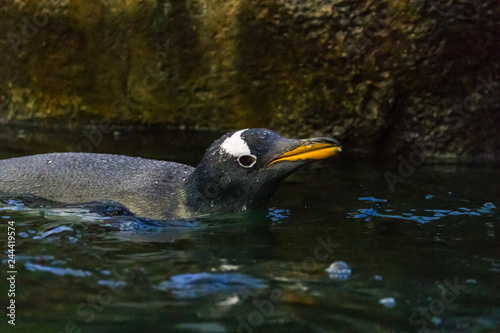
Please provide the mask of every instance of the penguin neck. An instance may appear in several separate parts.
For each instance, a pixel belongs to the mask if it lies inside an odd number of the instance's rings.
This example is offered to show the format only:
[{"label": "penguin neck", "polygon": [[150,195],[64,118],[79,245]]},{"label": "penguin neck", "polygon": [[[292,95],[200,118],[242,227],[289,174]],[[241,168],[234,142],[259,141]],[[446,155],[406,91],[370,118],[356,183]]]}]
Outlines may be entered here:
[{"label": "penguin neck", "polygon": [[233,179],[226,173],[221,171],[215,172],[206,168],[201,164],[186,178],[185,187],[185,194],[184,201],[188,211],[194,216],[206,215],[211,214],[234,213],[246,210],[265,207],[269,202],[272,195],[275,191],[281,179],[255,184],[249,184],[245,183],[240,179]]},{"label": "penguin neck", "polygon": [[192,215],[202,215],[226,213],[231,213],[248,209],[247,202],[247,195],[233,183],[227,174],[214,172],[200,165],[186,178],[185,187],[185,205]]}]

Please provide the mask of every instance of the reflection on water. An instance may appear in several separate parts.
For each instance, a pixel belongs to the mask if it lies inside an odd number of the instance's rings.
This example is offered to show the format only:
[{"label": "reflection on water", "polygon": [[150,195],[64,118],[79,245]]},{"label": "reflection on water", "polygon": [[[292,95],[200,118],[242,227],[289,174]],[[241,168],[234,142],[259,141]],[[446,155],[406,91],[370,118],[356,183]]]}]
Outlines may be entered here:
[{"label": "reflection on water", "polygon": [[251,294],[251,289],[263,289],[267,287],[264,281],[241,274],[237,273],[226,273],[220,274],[208,273],[185,274],[172,276],[170,280],[161,282],[156,288],[162,291],[171,291],[174,296],[180,298],[199,298],[211,295],[217,296],[226,294],[233,295],[242,295]]},{"label": "reflection on water", "polygon": [[[17,312],[16,328],[20,331],[55,332],[116,332],[417,332],[497,332],[500,328],[500,251],[499,170],[461,167],[422,166],[394,193],[390,192],[382,174],[388,167],[383,163],[348,158],[344,155],[300,171],[283,184],[268,209],[232,215],[167,222],[119,215],[110,206],[103,210],[88,206],[70,207],[51,207],[15,199],[0,202],[0,234],[7,235],[7,221],[16,220]],[[184,149],[183,161],[195,160],[204,152],[196,149],[192,153]],[[182,156],[173,142],[171,156]],[[148,151],[149,157],[164,157]],[[343,272],[340,279],[330,273]],[[1,332],[8,331],[11,327],[1,326]],[[0,242],[5,249],[5,235]],[[150,140],[160,141],[160,135]]]}]

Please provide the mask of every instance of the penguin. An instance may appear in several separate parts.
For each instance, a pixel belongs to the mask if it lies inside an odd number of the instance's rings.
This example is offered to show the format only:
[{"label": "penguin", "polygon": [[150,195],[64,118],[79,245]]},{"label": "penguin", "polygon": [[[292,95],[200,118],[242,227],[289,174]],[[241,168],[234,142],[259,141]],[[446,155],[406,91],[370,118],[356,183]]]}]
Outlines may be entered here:
[{"label": "penguin", "polygon": [[269,129],[253,128],[227,133],[215,141],[206,151],[200,163],[195,167],[172,162],[109,154],[83,153],[51,153],[0,160],[0,198],[10,198],[28,196],[69,205],[99,202],[111,202],[118,203],[135,216],[159,220],[171,220],[237,212],[265,207],[281,182],[289,175],[310,161],[323,159],[332,156],[341,151],[341,144],[333,138],[321,137],[306,139],[288,139]]}]

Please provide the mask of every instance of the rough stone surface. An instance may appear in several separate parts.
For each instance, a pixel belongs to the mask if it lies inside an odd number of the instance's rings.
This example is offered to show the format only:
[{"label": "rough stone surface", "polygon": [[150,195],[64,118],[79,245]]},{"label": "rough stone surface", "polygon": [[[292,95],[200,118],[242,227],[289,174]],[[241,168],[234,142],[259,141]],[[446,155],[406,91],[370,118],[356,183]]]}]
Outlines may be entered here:
[{"label": "rough stone surface", "polygon": [[0,7],[0,122],[93,125],[105,118],[119,125],[146,125],[223,128],[268,127],[293,136],[328,135],[338,136],[349,149],[376,152],[397,152],[407,156],[416,149],[425,151],[432,159],[489,161],[500,160],[500,42],[500,6],[497,0],[405,1],[283,0],[237,1],[194,0],[188,1],[146,0],[138,1],[116,0],[31,0],[21,1],[7,0]]}]

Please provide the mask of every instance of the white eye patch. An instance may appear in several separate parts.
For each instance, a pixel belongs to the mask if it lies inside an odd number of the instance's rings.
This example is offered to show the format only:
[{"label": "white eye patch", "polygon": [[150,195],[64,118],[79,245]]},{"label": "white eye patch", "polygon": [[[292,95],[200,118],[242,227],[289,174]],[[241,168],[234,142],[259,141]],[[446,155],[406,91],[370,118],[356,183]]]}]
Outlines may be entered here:
[{"label": "white eye patch", "polygon": [[246,129],[244,129],[234,133],[229,137],[225,139],[223,143],[221,144],[221,148],[229,154],[235,157],[238,157],[244,155],[251,155],[250,149],[247,143],[243,140],[241,136]]}]

